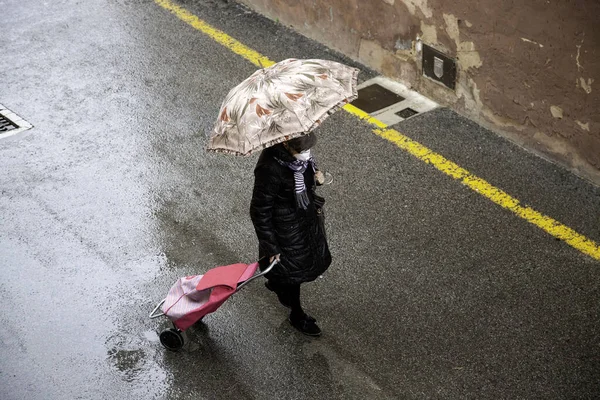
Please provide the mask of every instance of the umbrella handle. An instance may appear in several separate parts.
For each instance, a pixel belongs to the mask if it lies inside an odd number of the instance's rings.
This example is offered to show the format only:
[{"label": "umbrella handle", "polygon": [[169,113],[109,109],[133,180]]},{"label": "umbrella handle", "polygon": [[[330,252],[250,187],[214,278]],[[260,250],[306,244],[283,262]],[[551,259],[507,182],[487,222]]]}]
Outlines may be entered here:
[{"label": "umbrella handle", "polygon": [[260,272],[260,273],[255,275],[243,282],[237,286],[236,292],[238,291],[244,286],[250,282],[256,279],[265,275],[272,270],[273,267],[278,263],[279,263],[279,259],[275,258],[273,261],[265,270]]}]

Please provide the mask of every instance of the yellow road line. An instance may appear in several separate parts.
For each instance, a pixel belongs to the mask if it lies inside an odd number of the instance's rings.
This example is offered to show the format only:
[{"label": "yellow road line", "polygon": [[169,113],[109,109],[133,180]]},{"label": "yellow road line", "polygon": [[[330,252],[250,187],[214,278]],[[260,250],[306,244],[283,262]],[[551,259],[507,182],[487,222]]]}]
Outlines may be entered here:
[{"label": "yellow road line", "polygon": [[[387,129],[387,125],[354,106],[349,104],[343,107],[347,112],[376,127],[373,132],[377,135],[389,141],[419,159],[431,165],[445,174],[455,179],[495,203],[543,230],[554,237],[564,241],[574,248],[600,261],[600,246],[596,243],[563,224],[529,207],[521,205],[520,201],[442,156],[393,129]],[[272,65],[273,61],[201,20],[196,16],[169,0],[155,0],[156,3],[196,29],[204,33],[216,41],[259,67],[266,67]]]},{"label": "yellow road line", "polygon": [[521,205],[519,201],[503,191],[495,187],[486,181],[476,176],[449,160],[407,137],[393,129],[375,129],[374,133],[388,140],[419,159],[433,166],[440,171],[453,178],[500,206],[513,212],[513,213],[545,231],[556,238],[561,239],[573,247],[597,260],[600,260],[600,248],[596,243],[563,224],[529,207]]},{"label": "yellow road line", "polygon": [[241,56],[255,65],[261,68],[267,67],[276,63],[264,56],[221,31],[215,28],[203,21],[193,14],[169,0],[154,0],[158,5],[171,12],[183,21],[200,31],[204,33],[220,44],[226,47],[233,52]]}]

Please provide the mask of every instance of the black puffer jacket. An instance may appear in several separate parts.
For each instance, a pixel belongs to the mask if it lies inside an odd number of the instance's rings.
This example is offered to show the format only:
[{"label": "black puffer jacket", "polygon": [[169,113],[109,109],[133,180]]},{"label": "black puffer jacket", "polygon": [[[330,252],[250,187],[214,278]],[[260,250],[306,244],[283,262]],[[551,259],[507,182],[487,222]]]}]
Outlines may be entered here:
[{"label": "black puffer jacket", "polygon": [[275,158],[288,162],[295,160],[281,144],[265,149],[261,154],[255,169],[255,182],[250,213],[259,241],[259,257],[265,257],[260,264],[263,269],[271,255],[281,254],[281,262],[267,276],[268,280],[284,284],[296,284],[314,280],[326,270],[331,263],[331,255],[328,247],[323,224],[322,213],[323,198],[315,194],[315,184],[314,173],[310,167],[304,172],[304,177],[310,204],[305,211],[296,205],[293,173],[289,168],[278,163]]}]

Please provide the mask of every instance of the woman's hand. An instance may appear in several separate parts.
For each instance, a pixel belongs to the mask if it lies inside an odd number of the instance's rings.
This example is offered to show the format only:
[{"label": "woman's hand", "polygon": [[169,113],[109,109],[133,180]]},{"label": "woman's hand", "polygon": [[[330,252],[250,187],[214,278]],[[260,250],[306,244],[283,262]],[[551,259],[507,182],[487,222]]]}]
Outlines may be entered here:
[{"label": "woman's hand", "polygon": [[269,260],[270,263],[272,263],[276,260],[278,263],[280,260],[280,254],[276,254],[278,255],[271,256]]},{"label": "woman's hand", "polygon": [[318,170],[315,173],[315,178],[317,185],[323,185],[325,181],[325,176],[322,171]]},{"label": "woman's hand", "polygon": [[323,173],[322,171],[316,169],[315,174],[315,179],[316,183],[318,186],[331,184],[333,181],[333,176],[328,172]]}]

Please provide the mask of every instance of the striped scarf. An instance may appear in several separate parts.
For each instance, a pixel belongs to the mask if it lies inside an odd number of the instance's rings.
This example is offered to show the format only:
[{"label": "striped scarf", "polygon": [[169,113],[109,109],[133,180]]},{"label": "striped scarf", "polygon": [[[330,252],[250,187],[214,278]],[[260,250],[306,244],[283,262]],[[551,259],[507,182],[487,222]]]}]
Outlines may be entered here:
[{"label": "striped scarf", "polygon": [[306,161],[299,160],[295,160],[291,162],[286,162],[275,157],[275,160],[281,165],[287,167],[294,172],[295,187],[296,203],[298,207],[306,210],[310,202],[308,197],[303,175],[309,165],[310,165],[314,173],[316,169],[315,161],[313,157]]}]

